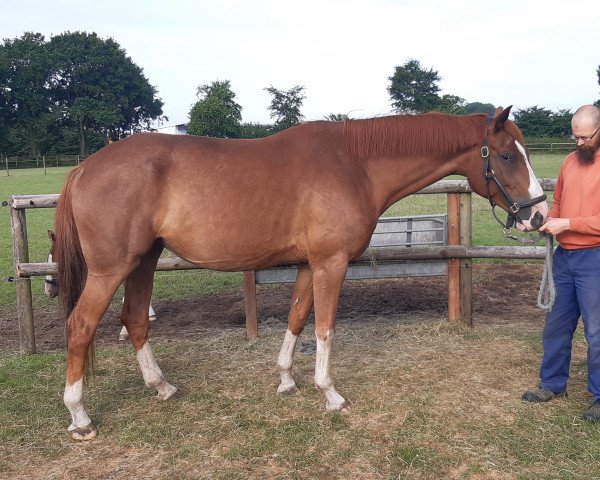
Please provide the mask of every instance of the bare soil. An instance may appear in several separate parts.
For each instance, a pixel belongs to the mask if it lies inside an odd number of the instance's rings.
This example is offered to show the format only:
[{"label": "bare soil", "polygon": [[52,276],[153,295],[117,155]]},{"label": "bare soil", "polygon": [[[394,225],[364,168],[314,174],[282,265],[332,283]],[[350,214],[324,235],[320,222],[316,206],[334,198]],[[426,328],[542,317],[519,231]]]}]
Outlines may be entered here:
[{"label": "bare soil", "polygon": [[[337,323],[366,321],[374,317],[394,317],[397,321],[410,323],[440,321],[447,316],[447,277],[409,277],[400,279],[346,282],[342,292]],[[475,327],[480,324],[540,323],[545,315],[536,306],[536,298],[543,269],[543,265],[522,263],[500,264],[483,263],[473,266],[473,315]],[[245,328],[244,297],[241,291],[213,294],[202,294],[183,300],[155,301],[154,306],[158,320],[151,323],[150,334],[154,342],[169,342],[184,339],[191,340],[216,328]],[[292,285],[257,286],[257,302],[259,326],[266,322],[286,322],[292,291]],[[34,311],[37,351],[51,351],[64,349],[64,324],[56,308],[46,312],[39,308]],[[14,312],[0,312],[0,350],[17,352],[19,345],[16,317]],[[96,339],[99,345],[117,344],[120,327],[118,307],[112,306],[98,328]]]}]

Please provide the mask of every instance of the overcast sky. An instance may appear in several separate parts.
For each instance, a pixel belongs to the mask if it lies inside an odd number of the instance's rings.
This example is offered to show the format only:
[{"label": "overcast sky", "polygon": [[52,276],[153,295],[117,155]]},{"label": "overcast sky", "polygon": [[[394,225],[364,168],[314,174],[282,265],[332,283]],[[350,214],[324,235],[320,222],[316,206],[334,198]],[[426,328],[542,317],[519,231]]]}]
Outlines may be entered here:
[{"label": "overcast sky", "polygon": [[306,98],[302,111],[307,120],[320,119],[331,113],[347,113],[356,119],[392,113],[387,88],[395,67],[413,58],[440,73],[442,94],[455,94],[467,100],[523,108],[535,105],[551,109],[573,109],[600,99],[600,88],[596,71],[600,63],[599,0],[447,0],[299,0],[218,0],[214,1],[90,0],[0,0],[0,32],[3,38],[15,38],[27,31],[41,32],[48,38],[66,31],[87,31],[114,38],[143,71],[164,102],[164,113],[170,118],[168,124],[187,123],[190,107],[196,100],[196,87],[217,80],[230,80],[245,122],[271,123],[268,108],[271,97],[263,88],[271,86],[284,91],[296,85],[304,85]]}]

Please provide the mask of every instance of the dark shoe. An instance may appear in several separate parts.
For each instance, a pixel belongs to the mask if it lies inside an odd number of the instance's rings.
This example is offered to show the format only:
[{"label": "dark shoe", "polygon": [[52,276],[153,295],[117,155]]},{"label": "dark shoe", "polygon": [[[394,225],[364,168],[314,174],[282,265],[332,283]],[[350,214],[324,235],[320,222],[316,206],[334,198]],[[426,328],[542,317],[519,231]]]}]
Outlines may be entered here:
[{"label": "dark shoe", "polygon": [[[555,398],[562,397],[567,395],[566,391],[555,393],[545,389],[539,387],[533,391],[528,391],[523,394],[522,399],[525,401],[538,403],[547,402]],[[600,406],[597,413],[600,415]]]},{"label": "dark shoe", "polygon": [[592,404],[582,415],[583,420],[590,422],[600,422],[600,400],[595,400]]}]

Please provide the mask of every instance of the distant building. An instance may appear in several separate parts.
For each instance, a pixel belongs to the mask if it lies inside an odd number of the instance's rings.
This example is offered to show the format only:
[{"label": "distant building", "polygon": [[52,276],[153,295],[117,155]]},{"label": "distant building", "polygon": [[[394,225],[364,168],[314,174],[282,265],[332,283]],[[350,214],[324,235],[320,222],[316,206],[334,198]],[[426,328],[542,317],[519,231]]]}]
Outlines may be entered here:
[{"label": "distant building", "polygon": [[188,124],[179,124],[175,125],[158,127],[154,130],[158,133],[168,134],[185,135],[187,134],[187,130]]}]

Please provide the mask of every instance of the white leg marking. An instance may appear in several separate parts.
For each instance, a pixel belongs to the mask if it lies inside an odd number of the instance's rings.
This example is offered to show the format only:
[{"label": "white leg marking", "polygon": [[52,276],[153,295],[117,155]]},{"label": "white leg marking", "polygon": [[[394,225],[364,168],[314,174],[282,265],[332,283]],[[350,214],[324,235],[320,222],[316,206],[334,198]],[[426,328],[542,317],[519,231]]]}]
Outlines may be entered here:
[{"label": "white leg marking", "polygon": [[65,385],[64,396],[63,398],[65,406],[69,409],[72,418],[72,422],[67,431],[72,431],[78,428],[87,426],[92,422],[84,409],[83,404],[83,379],[80,380],[70,385]]},{"label": "white leg marking", "polygon": [[280,371],[281,382],[277,389],[278,393],[292,392],[297,387],[291,375],[291,370],[293,361],[293,357],[298,337],[299,336],[295,335],[288,329],[285,336],[277,361],[277,366]]},{"label": "white leg marking", "polygon": [[123,326],[119,334],[119,340],[122,341],[127,340],[129,337],[129,335],[126,327],[124,326]]},{"label": "white leg marking", "polygon": [[335,390],[330,372],[330,366],[331,348],[333,337],[333,331],[329,331],[326,336],[327,340],[320,340],[317,336],[317,347],[315,371],[315,386],[324,393],[327,400],[326,406],[327,410],[342,410],[347,409],[347,404],[344,398]]},{"label": "white leg marking", "polygon": [[149,309],[149,320],[152,321],[156,320],[156,316],[155,311],[154,311],[151,303],[150,302]]},{"label": "white leg marking", "polygon": [[145,384],[150,388],[154,388],[158,391],[158,399],[165,400],[169,398],[178,390],[167,382],[166,382],[162,373],[155,359],[151,347],[147,341],[142,348],[136,352],[136,355],[141,369]]}]

